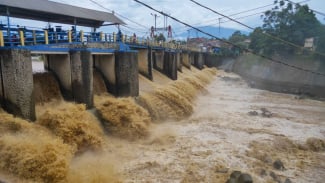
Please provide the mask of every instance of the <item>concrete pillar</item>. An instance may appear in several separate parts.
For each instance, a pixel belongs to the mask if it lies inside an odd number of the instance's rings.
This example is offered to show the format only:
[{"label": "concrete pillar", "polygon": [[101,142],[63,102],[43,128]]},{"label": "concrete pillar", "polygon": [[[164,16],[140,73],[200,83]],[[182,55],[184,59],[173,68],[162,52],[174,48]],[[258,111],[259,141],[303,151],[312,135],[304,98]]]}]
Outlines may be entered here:
[{"label": "concrete pillar", "polygon": [[35,112],[35,103],[33,91],[33,77],[31,55],[30,51],[18,48],[16,49],[0,50],[0,65],[1,93],[1,103],[3,108],[10,113],[17,116],[30,120],[34,121],[36,119]]},{"label": "concrete pillar", "polygon": [[44,64],[47,70],[52,71],[59,82],[60,89],[63,97],[67,100],[74,100],[72,89],[71,72],[70,54],[60,54],[54,55],[56,54],[52,54],[47,56]]},{"label": "concrete pillar", "polygon": [[177,80],[177,53],[175,52],[165,52],[164,56],[163,73],[171,79],[173,80]]},{"label": "concrete pillar", "polygon": [[151,80],[152,80],[152,69],[151,58],[152,56],[151,49],[139,49],[138,52],[138,62],[139,72],[146,77]]},{"label": "concrete pillar", "polygon": [[180,52],[176,52],[176,57],[177,69],[178,71],[182,71],[182,67],[181,54]]},{"label": "concrete pillar", "polygon": [[196,53],[194,52],[190,52],[189,55],[189,62],[191,65],[195,65],[194,64],[196,57]]},{"label": "concrete pillar", "polygon": [[190,54],[187,52],[182,52],[181,55],[181,61],[182,65],[189,69],[191,68]]},{"label": "concrete pillar", "polygon": [[195,55],[194,58],[194,66],[199,69],[203,69],[204,61],[204,57],[203,53],[197,52],[193,54]]},{"label": "concrete pillar", "polygon": [[113,94],[115,94],[117,93],[116,88],[116,83],[115,64],[115,56],[114,54],[111,54],[107,55],[94,55],[94,65],[97,70],[102,74],[105,84],[107,88],[107,91]]},{"label": "concrete pillar", "polygon": [[138,96],[139,94],[139,89],[138,68],[138,57],[136,52],[115,52],[115,64],[116,86],[116,95],[119,96]]},{"label": "concrete pillar", "polygon": [[74,98],[74,101],[78,103],[82,103],[86,104],[87,108],[92,108],[93,106],[93,61],[92,56],[90,51],[84,50],[79,50],[75,49],[77,50],[70,50],[71,74],[72,93]]}]

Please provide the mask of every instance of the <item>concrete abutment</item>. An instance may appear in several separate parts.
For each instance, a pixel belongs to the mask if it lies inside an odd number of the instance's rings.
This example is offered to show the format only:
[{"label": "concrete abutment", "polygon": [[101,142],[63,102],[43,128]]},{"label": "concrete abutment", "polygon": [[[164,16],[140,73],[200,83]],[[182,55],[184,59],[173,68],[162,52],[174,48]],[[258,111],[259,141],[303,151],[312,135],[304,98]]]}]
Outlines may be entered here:
[{"label": "concrete abutment", "polygon": [[31,56],[31,52],[28,50],[18,48],[14,49],[0,50],[0,63],[1,95],[1,103],[3,108],[10,113],[17,116],[33,121],[36,119],[35,110],[35,103],[33,91],[33,77]]}]

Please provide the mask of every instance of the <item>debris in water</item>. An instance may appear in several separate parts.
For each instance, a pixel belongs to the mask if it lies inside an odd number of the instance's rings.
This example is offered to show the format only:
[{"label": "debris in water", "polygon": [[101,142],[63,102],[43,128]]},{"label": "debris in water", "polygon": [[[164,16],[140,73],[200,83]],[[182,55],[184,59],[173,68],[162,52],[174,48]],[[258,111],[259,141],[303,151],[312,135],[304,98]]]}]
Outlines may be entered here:
[{"label": "debris in water", "polygon": [[281,160],[278,159],[274,161],[273,166],[275,169],[280,170],[284,170],[285,168]]},{"label": "debris in water", "polygon": [[256,111],[250,111],[247,113],[251,116],[257,116],[258,114],[258,112]]},{"label": "debris in water", "polygon": [[267,109],[265,108],[261,108],[262,114],[263,117],[267,117],[268,118],[272,117],[273,114]]}]

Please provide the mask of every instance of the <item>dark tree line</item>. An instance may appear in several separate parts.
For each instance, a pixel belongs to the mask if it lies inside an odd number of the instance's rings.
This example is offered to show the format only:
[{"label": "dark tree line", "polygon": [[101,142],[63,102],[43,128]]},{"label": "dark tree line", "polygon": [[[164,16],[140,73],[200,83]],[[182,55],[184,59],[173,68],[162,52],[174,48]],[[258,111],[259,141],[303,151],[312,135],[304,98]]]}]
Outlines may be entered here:
[{"label": "dark tree line", "polygon": [[[263,25],[255,29],[249,36],[251,42],[249,46],[250,49],[257,53],[268,55],[272,55],[276,54],[283,55],[294,54],[308,52],[300,47],[304,47],[305,39],[310,38],[314,38],[314,51],[320,52],[325,54],[325,25],[322,25],[316,17],[314,12],[306,5],[293,4],[286,0],[276,0],[274,3],[274,7],[270,10],[265,12],[263,16]],[[237,32],[236,32],[230,37],[229,41],[236,44],[241,43],[239,39],[245,39],[244,36]],[[287,43],[275,39],[274,37],[287,41]],[[292,43],[297,46],[290,45]]]}]

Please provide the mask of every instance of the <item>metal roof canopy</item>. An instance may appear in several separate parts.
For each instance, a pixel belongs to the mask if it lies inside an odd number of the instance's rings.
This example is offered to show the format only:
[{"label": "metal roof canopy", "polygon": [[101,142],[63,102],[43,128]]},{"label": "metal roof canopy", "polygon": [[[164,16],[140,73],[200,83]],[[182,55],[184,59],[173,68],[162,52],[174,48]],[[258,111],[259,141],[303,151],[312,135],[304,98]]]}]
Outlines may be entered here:
[{"label": "metal roof canopy", "polygon": [[123,21],[111,13],[83,8],[65,4],[59,3],[54,2],[46,0],[0,0],[0,15],[8,16],[7,11],[9,9],[9,16],[12,17],[50,22],[67,24],[98,28],[105,22],[109,22],[113,24],[125,24]]}]

